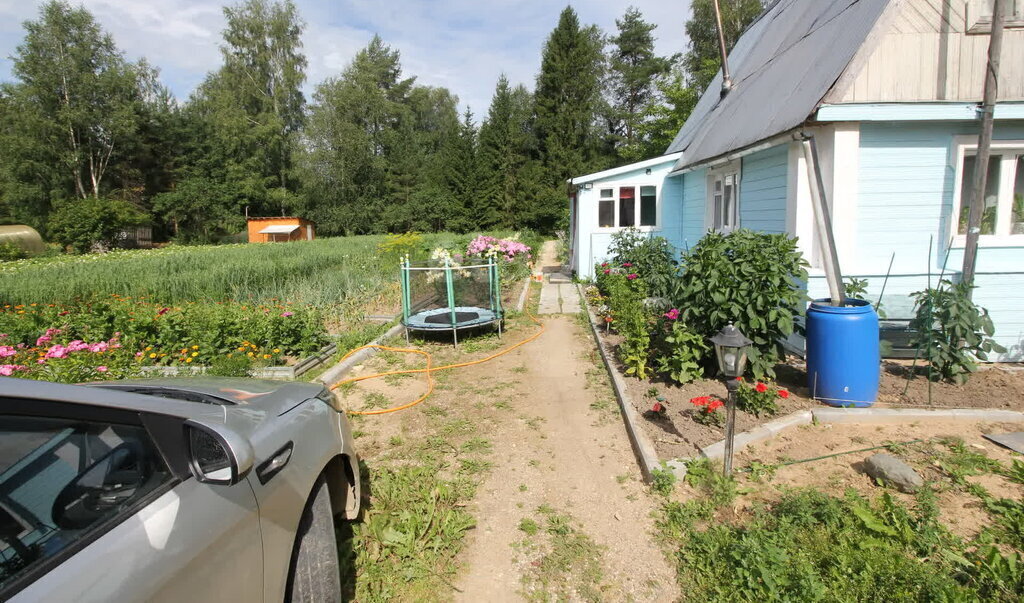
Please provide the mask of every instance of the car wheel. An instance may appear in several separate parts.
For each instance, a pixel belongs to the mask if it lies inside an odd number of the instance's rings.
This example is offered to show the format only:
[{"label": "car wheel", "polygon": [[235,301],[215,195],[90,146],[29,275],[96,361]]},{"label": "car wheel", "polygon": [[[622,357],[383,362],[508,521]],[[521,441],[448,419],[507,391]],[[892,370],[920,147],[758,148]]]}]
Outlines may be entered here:
[{"label": "car wheel", "polygon": [[289,581],[289,600],[295,602],[325,602],[341,600],[340,572],[336,539],[329,492],[325,479],[321,477],[314,487],[298,525]]}]

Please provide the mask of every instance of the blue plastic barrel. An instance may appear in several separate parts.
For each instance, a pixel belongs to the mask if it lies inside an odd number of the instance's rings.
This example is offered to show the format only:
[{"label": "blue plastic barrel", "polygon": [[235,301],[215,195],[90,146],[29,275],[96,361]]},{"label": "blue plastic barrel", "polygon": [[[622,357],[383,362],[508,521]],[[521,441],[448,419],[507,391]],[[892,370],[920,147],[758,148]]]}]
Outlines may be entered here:
[{"label": "blue plastic barrel", "polygon": [[806,342],[808,385],[813,397],[831,406],[844,407],[866,407],[874,404],[878,392],[880,373],[879,324],[877,315],[868,301],[848,299],[843,307],[832,306],[829,299],[820,299],[811,303],[806,316]]}]

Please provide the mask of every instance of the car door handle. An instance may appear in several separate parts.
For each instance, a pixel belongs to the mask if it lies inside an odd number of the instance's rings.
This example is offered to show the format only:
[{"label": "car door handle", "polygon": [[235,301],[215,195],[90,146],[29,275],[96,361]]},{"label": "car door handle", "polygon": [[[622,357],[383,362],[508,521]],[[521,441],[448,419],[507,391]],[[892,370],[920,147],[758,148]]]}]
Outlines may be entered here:
[{"label": "car door handle", "polygon": [[258,466],[256,470],[256,475],[263,486],[267,483],[287,465],[290,460],[293,449],[293,442],[289,441],[269,458]]}]

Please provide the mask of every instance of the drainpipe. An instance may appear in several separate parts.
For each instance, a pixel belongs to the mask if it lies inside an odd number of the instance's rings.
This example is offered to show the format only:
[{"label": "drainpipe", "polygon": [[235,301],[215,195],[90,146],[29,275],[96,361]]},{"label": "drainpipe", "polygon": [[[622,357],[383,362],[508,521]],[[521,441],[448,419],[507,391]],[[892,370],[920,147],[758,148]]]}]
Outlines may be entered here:
[{"label": "drainpipe", "polygon": [[793,137],[800,141],[808,171],[808,181],[817,231],[817,237],[822,253],[823,266],[830,293],[831,305],[840,307],[844,305],[846,296],[835,243],[830,212],[825,195],[816,146],[813,134],[801,132]]},{"label": "drainpipe", "polygon": [[[973,184],[968,202],[969,211],[967,232],[962,269],[962,282],[973,284],[976,267],[978,245],[984,206],[984,196],[987,183],[987,175],[993,129],[994,109],[997,100],[999,68],[1004,23],[1003,0],[994,0],[986,76],[981,109],[981,127],[975,164]],[[958,220],[959,216],[952,216],[951,220]],[[968,295],[972,295],[969,288]]]},{"label": "drainpipe", "polygon": [[725,97],[732,88],[732,82],[728,65],[727,52],[722,24],[721,13],[719,5],[719,0],[713,0],[713,5],[718,36],[723,78],[722,80],[721,97]]}]

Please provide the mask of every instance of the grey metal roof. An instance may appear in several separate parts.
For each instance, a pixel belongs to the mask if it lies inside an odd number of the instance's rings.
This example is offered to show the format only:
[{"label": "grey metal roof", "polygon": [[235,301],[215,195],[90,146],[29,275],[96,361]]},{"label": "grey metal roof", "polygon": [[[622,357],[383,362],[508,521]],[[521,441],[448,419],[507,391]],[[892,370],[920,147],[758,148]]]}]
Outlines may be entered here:
[{"label": "grey metal roof", "polygon": [[720,99],[722,75],[720,70],[665,153],[684,151],[673,169],[678,170],[738,150],[796,127],[807,119],[843,72],[865,40],[890,0],[776,0],[741,36],[728,58],[733,84],[732,92]]}]

